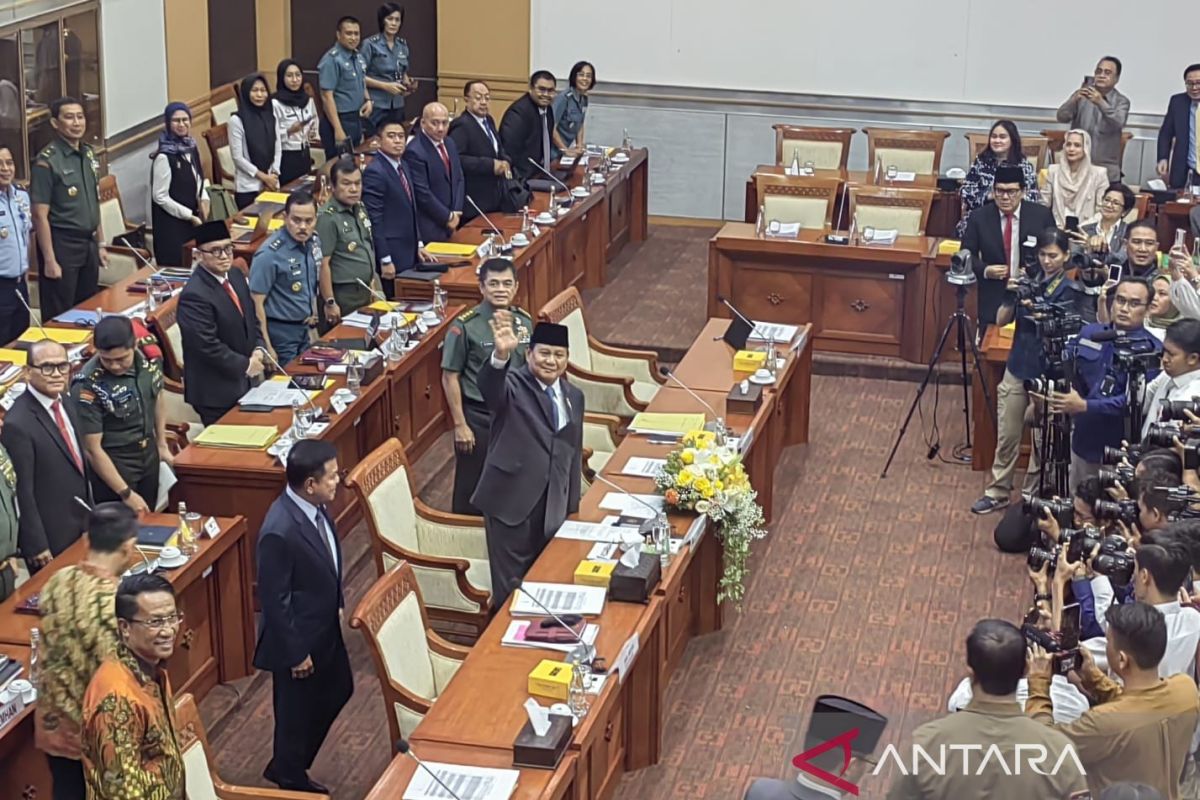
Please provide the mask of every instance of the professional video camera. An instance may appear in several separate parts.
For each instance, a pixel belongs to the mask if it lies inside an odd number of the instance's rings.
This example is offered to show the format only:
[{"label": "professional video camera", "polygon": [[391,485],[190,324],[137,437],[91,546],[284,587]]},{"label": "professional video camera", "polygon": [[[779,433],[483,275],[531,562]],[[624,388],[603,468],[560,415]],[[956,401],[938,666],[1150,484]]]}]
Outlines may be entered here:
[{"label": "professional video camera", "polygon": [[1144,374],[1158,368],[1162,358],[1148,339],[1131,340],[1124,331],[1120,331],[1113,343],[1113,363],[1128,372]]}]

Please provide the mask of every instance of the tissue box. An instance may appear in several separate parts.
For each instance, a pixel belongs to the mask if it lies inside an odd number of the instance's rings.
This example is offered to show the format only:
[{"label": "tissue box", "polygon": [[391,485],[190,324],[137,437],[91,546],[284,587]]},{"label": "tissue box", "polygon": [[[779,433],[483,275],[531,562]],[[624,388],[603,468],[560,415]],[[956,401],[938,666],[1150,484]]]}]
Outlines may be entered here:
[{"label": "tissue box", "polygon": [[566,702],[568,698],[573,671],[572,665],[562,662],[542,659],[528,676],[528,690],[530,694]]},{"label": "tissue box", "polygon": [[513,766],[543,769],[555,769],[569,745],[573,734],[573,727],[571,717],[552,713],[549,717],[550,729],[545,736],[540,737],[534,732],[532,724],[527,719],[513,744]]},{"label": "tissue box", "polygon": [[744,414],[753,416],[761,404],[764,388],[761,384],[748,383],[747,391],[743,394],[741,390],[741,383],[739,382],[732,387],[727,396],[725,403],[725,410],[727,415]]},{"label": "tissue box", "polygon": [[618,563],[613,571],[609,590],[611,599],[615,601],[646,604],[661,580],[661,563],[659,554],[641,553],[638,566],[634,569]]},{"label": "tissue box", "polygon": [[608,587],[613,573],[614,563],[588,560],[584,560],[579,563],[574,573],[574,583],[580,585]]},{"label": "tissue box", "polygon": [[735,371],[744,372],[754,372],[765,366],[766,354],[764,351],[757,351],[739,350],[734,357],[733,367]]}]

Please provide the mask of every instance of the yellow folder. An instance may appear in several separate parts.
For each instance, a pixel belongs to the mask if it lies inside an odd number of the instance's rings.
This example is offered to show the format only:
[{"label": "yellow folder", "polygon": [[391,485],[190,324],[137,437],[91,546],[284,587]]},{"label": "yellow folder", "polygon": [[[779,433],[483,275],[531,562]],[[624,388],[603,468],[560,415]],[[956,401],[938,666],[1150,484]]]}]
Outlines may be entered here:
[{"label": "yellow folder", "polygon": [[264,450],[272,444],[279,435],[278,429],[274,426],[214,424],[206,428],[195,438],[194,443],[204,446],[243,449]]},{"label": "yellow folder", "polygon": [[45,328],[31,327],[21,334],[18,341],[32,343],[48,338],[54,341],[66,345],[79,344],[89,341],[93,332],[89,329],[61,328]]},{"label": "yellow folder", "polygon": [[262,203],[273,203],[282,205],[287,203],[288,193],[267,191],[261,193],[255,198],[255,202]]},{"label": "yellow folder", "polygon": [[14,364],[25,365],[27,362],[27,355],[26,351],[6,348],[0,348],[0,361],[10,362]]},{"label": "yellow folder", "polygon": [[477,245],[456,243],[450,242],[434,242],[426,244],[426,250],[433,255],[441,255],[450,256],[469,257],[474,255],[477,249]]},{"label": "yellow folder", "polygon": [[629,430],[682,435],[694,430],[703,429],[705,422],[705,415],[701,413],[658,413],[642,412],[635,415],[629,426]]}]

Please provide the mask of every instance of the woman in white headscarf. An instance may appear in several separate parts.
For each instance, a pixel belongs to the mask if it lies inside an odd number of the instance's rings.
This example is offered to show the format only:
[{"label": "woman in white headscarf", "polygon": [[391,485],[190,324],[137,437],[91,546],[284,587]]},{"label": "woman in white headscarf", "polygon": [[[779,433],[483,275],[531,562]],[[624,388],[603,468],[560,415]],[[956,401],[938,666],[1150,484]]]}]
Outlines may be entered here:
[{"label": "woman in white headscarf", "polygon": [[1047,191],[1043,195],[1052,210],[1056,224],[1061,229],[1066,229],[1066,217],[1075,217],[1078,221],[1088,220],[1098,213],[1103,195],[1109,184],[1106,168],[1092,164],[1090,156],[1091,150],[1091,138],[1089,133],[1080,129],[1072,129],[1065,135],[1063,149],[1058,155],[1057,162],[1048,169]]}]

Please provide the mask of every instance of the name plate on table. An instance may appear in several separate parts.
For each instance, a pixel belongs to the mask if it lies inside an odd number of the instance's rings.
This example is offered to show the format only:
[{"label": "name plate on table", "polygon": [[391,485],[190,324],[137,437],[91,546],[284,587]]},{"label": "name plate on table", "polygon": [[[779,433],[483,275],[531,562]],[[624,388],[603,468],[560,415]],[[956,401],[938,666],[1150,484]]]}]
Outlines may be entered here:
[{"label": "name plate on table", "polygon": [[25,708],[25,703],[19,694],[7,702],[0,704],[0,730],[2,730],[10,724],[18,717]]}]

